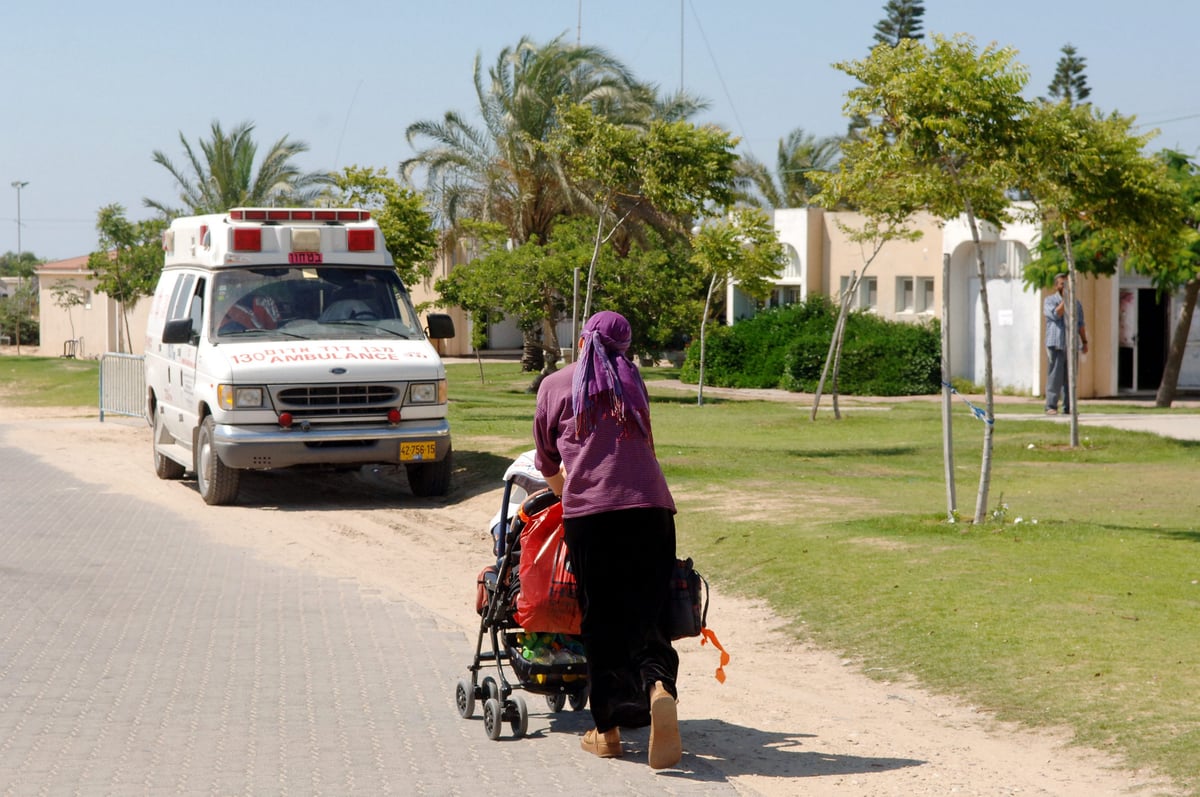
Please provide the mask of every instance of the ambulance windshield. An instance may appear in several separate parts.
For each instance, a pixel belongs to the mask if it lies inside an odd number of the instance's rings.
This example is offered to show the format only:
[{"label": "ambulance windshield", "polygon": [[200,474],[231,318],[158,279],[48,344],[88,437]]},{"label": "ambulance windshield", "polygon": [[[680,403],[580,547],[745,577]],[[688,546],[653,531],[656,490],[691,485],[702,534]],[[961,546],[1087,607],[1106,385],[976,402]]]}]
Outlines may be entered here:
[{"label": "ambulance windshield", "polygon": [[211,336],[221,340],[291,338],[314,339],[368,339],[393,338],[420,339],[424,334],[404,286],[393,270],[355,266],[280,266],[223,269],[213,280]]}]

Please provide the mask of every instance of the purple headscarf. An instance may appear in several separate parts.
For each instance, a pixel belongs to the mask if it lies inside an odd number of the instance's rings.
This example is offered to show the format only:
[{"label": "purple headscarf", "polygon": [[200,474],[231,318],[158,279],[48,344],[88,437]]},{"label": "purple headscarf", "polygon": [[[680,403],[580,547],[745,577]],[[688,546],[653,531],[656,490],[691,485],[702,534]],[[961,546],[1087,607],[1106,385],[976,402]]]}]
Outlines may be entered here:
[{"label": "purple headscarf", "polygon": [[601,311],[588,318],[581,335],[582,343],[572,385],[572,405],[575,421],[575,435],[578,440],[584,437],[595,427],[597,418],[609,414],[625,428],[623,436],[629,433],[633,423],[649,438],[648,402],[645,386],[636,367],[625,355],[631,343],[632,333],[628,321],[617,312]]}]

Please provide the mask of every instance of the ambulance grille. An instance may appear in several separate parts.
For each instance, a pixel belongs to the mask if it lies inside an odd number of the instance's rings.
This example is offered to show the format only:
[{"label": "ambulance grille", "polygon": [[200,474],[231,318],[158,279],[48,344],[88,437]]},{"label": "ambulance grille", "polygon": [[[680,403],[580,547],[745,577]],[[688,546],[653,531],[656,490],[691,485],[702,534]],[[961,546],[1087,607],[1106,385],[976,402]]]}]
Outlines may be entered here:
[{"label": "ambulance grille", "polygon": [[277,411],[287,411],[304,417],[358,415],[381,413],[398,404],[401,393],[400,389],[393,385],[365,384],[335,384],[285,388],[276,394]]}]

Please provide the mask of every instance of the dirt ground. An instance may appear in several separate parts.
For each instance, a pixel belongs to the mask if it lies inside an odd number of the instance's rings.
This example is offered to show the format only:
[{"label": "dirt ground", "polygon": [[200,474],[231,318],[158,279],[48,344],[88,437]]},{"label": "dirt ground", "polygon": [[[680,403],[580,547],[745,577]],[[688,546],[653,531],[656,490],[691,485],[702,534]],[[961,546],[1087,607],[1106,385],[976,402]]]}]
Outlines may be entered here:
[{"label": "dirt ground", "polygon": [[[781,621],[762,605],[713,589],[708,623],[732,655],[724,685],[714,679],[718,653],[694,640],[681,641],[680,710],[686,752],[688,719],[719,720],[724,735],[704,747],[726,751],[712,762],[743,795],[1037,795],[1070,796],[1175,794],[1169,783],[1148,772],[1130,771],[1108,753],[1071,746],[1068,730],[1031,732],[999,722],[986,713],[947,697],[929,693],[906,680],[875,680],[864,675],[855,663],[790,639],[781,632]],[[457,471],[451,498],[437,501],[413,499],[401,475],[367,471],[329,477],[288,474],[256,474],[244,479],[238,507],[205,507],[192,482],[159,482],[152,470],[148,428],[140,421],[121,419],[98,422],[94,409],[38,411],[0,406],[0,444],[17,446],[99,489],[124,492],[178,509],[218,540],[252,549],[264,559],[353,579],[388,596],[415,601],[464,633],[464,661],[468,661],[479,623],[473,604],[474,577],[490,557],[489,519],[499,506],[500,486]]]}]

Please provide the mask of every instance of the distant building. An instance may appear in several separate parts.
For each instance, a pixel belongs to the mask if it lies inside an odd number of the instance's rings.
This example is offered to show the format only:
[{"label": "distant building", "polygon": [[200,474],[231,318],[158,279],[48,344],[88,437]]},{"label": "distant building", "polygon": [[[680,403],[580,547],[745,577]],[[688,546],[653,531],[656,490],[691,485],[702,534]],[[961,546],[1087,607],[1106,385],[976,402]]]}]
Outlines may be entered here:
[{"label": "distant building", "polygon": [[[39,284],[39,315],[42,353],[96,359],[106,352],[128,351],[127,338],[131,341],[133,354],[143,354],[145,331],[150,302],[146,296],[127,310],[127,318],[121,314],[120,304],[96,289],[96,280],[87,266],[88,255],[78,257],[45,263],[35,271]],[[82,291],[85,302],[81,305],[65,309],[56,303],[54,289],[65,282],[73,284]],[[126,322],[130,329],[127,337],[125,328]]]}]

